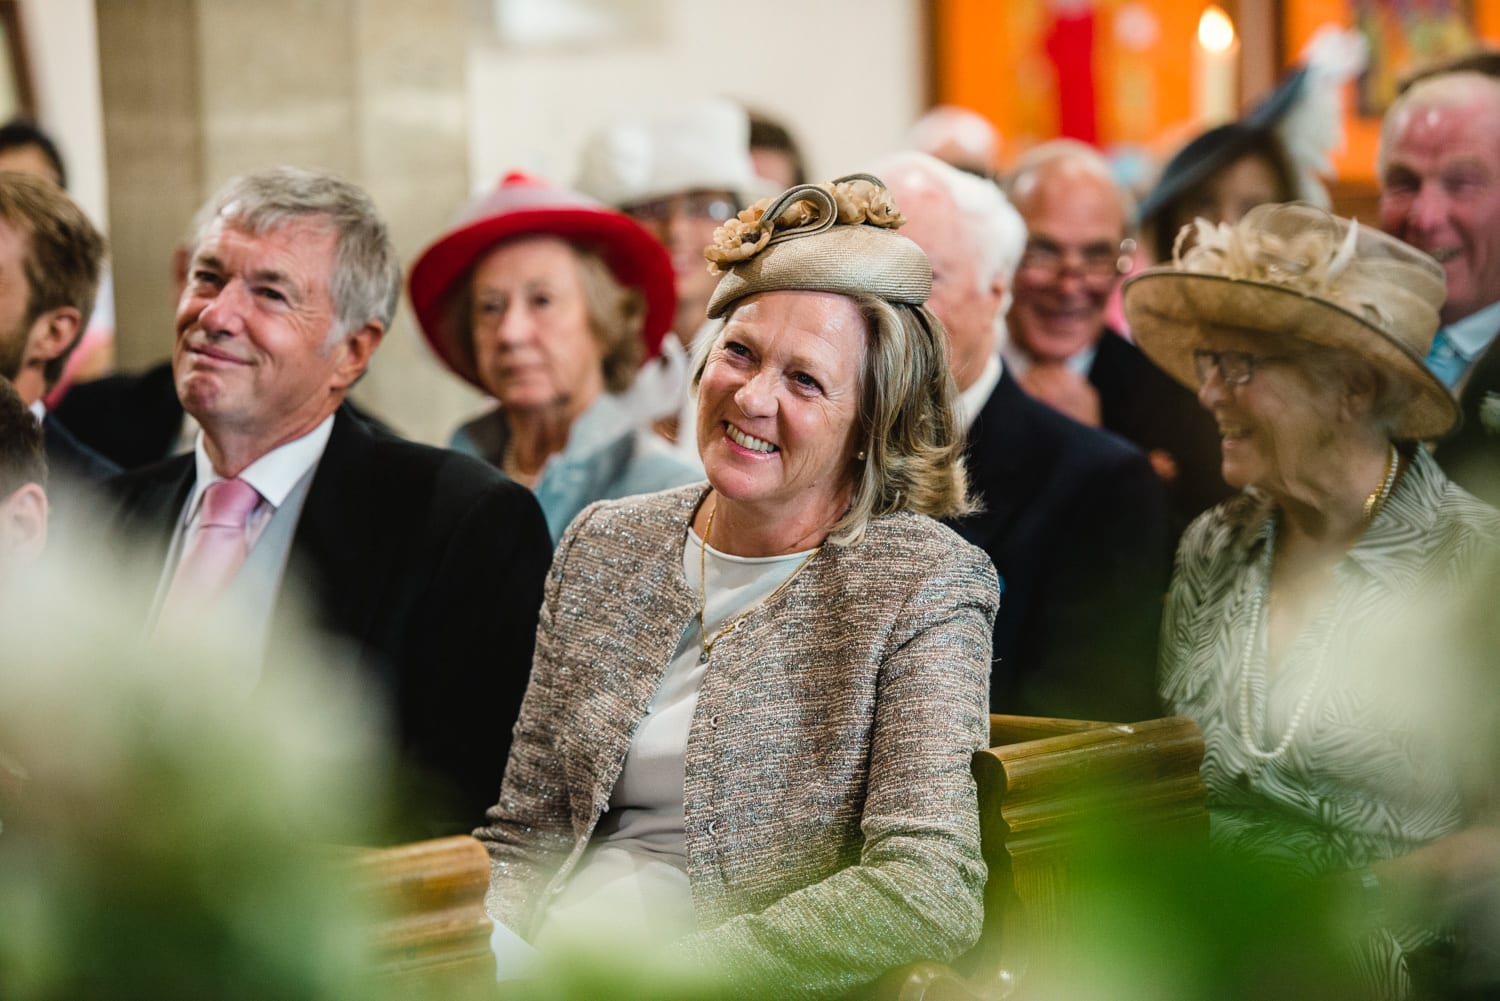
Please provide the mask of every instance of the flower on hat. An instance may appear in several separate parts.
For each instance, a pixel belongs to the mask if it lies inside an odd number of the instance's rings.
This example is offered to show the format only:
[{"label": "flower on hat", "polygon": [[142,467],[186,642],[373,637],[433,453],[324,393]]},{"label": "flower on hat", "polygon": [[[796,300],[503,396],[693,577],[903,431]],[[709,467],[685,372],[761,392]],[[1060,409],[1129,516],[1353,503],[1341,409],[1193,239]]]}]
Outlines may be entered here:
[{"label": "flower on hat", "polygon": [[[1235,224],[1212,223],[1200,217],[1180,232],[1173,246],[1173,263],[1182,270],[1286,286],[1309,295],[1336,295],[1339,281],[1355,258],[1360,225],[1352,219],[1341,242],[1334,226],[1312,226],[1278,234],[1262,227],[1248,215]],[[1183,246],[1189,235],[1195,240],[1184,253]]]},{"label": "flower on hat", "polygon": [[[710,274],[721,274],[729,267],[754,257],[768,245],[778,230],[784,232],[820,223],[821,207],[807,198],[790,201],[774,218],[768,219],[765,213],[779,197],[762,199],[716,229],[712,241],[704,251]],[[888,189],[863,178],[856,177],[834,182],[808,186],[820,188],[832,197],[836,206],[838,223],[849,225],[863,224],[894,230],[905,222]]]},{"label": "flower on hat", "polygon": [[1488,434],[1500,434],[1500,394],[1489,390],[1484,396],[1480,402],[1478,411],[1481,425]]}]

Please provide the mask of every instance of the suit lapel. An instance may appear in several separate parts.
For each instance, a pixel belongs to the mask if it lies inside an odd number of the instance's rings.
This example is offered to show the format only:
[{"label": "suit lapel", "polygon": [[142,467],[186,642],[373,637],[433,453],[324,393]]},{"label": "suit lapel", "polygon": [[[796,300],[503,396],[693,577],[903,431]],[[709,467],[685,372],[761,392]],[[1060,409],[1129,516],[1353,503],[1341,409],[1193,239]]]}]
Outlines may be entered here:
[{"label": "suit lapel", "polygon": [[373,490],[375,441],[371,432],[341,407],[337,413],[327,446],[317,466],[295,531],[287,573],[300,586],[293,588],[282,587],[272,622],[272,633],[279,636],[289,620],[290,603],[298,591],[310,592],[317,605],[315,619],[361,641],[370,634],[370,621],[377,611],[376,595],[388,575],[386,571],[395,547],[381,542],[382,495]]},{"label": "suit lapel", "polygon": [[965,455],[972,488],[981,494],[983,511],[955,523],[954,527],[970,542],[985,549],[993,539],[1003,535],[1021,512],[1024,495],[1034,488],[1035,475],[1026,476],[1035,446],[1034,435],[1028,433],[1030,423],[1025,412],[1027,398],[1007,369],[1002,375],[971,428]]}]

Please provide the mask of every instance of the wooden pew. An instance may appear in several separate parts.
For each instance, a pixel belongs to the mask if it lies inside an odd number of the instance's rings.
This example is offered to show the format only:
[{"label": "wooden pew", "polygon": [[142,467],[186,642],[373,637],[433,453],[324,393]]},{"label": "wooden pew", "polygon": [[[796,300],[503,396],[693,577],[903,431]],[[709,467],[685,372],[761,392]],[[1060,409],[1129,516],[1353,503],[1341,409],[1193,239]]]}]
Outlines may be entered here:
[{"label": "wooden pew", "polygon": [[439,997],[461,1001],[496,997],[495,966],[489,943],[491,923],[483,907],[491,870],[486,850],[474,837],[456,836],[359,852],[355,859],[356,883],[371,895],[376,911],[384,916],[375,929],[375,963],[381,976],[387,978],[395,996]]},{"label": "wooden pew", "polygon": [[1125,724],[996,715],[991,718],[991,747],[976,754],[973,765],[979,791],[983,852],[989,869],[984,930],[977,948],[952,966],[920,962],[891,972],[877,984],[873,996],[881,1001],[991,1001],[1028,998],[1027,983],[1045,979],[1051,965],[1079,942],[1069,937],[1095,894],[1116,872],[1104,871],[1092,850],[1100,833],[1120,839],[1207,838],[1207,817],[1199,772],[1203,751],[1202,738],[1192,720],[1174,717]]},{"label": "wooden pew", "polygon": [[[872,995],[882,1001],[1025,1001],[1027,982],[1044,978],[1052,959],[1067,948],[1077,915],[1086,910],[1103,877],[1088,853],[1091,839],[1102,828],[1113,838],[1206,837],[1207,821],[1199,769],[1204,746],[1194,723],[1181,717],[1126,724],[1005,716],[991,717],[991,747],[974,755],[973,768],[978,783],[983,850],[990,874],[985,893],[985,924],[978,946],[954,965],[922,963],[900,968],[878,982]],[[376,931],[377,966],[397,987],[410,987],[408,994],[466,1001],[497,996],[484,901],[489,875],[488,855],[475,838],[454,837],[359,853],[358,876],[387,916]]]}]

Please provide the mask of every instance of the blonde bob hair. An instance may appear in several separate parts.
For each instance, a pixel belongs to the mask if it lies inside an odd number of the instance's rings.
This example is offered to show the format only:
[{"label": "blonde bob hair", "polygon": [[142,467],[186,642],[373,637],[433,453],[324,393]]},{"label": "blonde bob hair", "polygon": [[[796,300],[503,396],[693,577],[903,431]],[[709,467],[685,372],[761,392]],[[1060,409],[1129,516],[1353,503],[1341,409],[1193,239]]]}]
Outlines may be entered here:
[{"label": "blonde bob hair", "polygon": [[[831,530],[827,540],[839,546],[858,542],[870,518],[906,511],[938,518],[956,517],[974,511],[962,457],[964,434],[957,412],[958,391],[948,363],[945,328],[925,306],[891,302],[870,293],[850,294],[866,326],[866,348],[860,380],[860,402],[856,435],[865,458],[856,464],[850,507]],[[704,338],[694,357],[692,388],[697,391],[711,352],[723,340],[723,327],[714,338]],[[728,322],[744,299],[725,316]]]}]

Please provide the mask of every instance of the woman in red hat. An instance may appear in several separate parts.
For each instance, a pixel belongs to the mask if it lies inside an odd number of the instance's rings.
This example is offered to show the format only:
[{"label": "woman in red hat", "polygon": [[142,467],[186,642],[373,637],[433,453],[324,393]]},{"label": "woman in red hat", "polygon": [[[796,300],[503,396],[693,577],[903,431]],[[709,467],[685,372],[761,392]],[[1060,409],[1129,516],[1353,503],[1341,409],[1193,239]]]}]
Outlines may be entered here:
[{"label": "woman in red hat", "polygon": [[555,542],[575,515],[592,502],[654,491],[699,480],[702,472],[639,425],[616,396],[629,388],[644,358],[655,355],[674,315],[673,272],[667,252],[647,231],[621,213],[521,174],[509,174],[493,192],[468,208],[462,221],[423,252],[413,267],[408,288],[426,340],[452,371],[497,399],[500,406],[457,429],[450,445],[483,458],[533,490],[542,506]]}]

